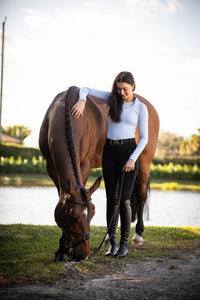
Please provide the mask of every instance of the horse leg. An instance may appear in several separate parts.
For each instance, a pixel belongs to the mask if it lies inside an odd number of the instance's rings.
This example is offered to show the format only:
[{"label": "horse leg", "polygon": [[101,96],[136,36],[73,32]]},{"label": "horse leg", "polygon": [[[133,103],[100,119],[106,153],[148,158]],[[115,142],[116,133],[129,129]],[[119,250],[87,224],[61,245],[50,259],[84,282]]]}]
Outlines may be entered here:
[{"label": "horse leg", "polygon": [[66,261],[68,261],[69,251],[69,247],[67,246],[66,239],[64,232],[63,232],[59,241],[59,246],[58,250],[55,253],[55,262]]},{"label": "horse leg", "polygon": [[80,165],[81,165],[81,171],[83,183],[85,185],[89,176],[90,170],[90,160],[86,160],[85,158],[84,162],[83,160]]},{"label": "horse leg", "polygon": [[149,180],[150,170],[150,165],[148,166],[142,167],[142,165],[140,165],[139,169],[143,171],[141,173],[139,170],[138,175],[137,194],[136,193],[137,201],[137,215],[136,232],[132,240],[133,244],[137,245],[135,246],[142,245],[143,245],[144,241],[143,240],[142,235],[144,231],[144,226],[143,217],[144,207],[146,202],[148,189],[149,183],[148,178]]},{"label": "horse leg", "polygon": [[[67,241],[64,232],[63,232],[59,241],[59,246],[56,252],[55,253],[55,262],[64,261],[68,261],[69,250],[69,246],[67,245]],[[58,194],[60,194],[58,180],[56,171],[51,160],[48,160],[46,164],[47,171],[49,175],[53,181],[58,190]]]},{"label": "horse leg", "polygon": [[59,188],[57,174],[55,168],[53,166],[52,161],[50,164],[50,161],[46,161],[46,168],[49,175],[52,180],[57,188],[59,194]]},{"label": "horse leg", "polygon": [[[61,236],[59,240],[59,246],[56,252],[55,253],[55,262],[64,261],[68,261],[68,258],[70,250],[70,238],[66,236],[66,232],[63,231]],[[60,205],[61,201],[60,200],[56,207],[56,209],[60,209]],[[62,204],[61,205],[62,207]]]},{"label": "horse leg", "polygon": [[[59,241],[59,246],[56,252],[55,253],[55,262],[66,261],[68,261],[68,259],[70,251],[70,242],[71,240],[69,236],[66,232],[63,231],[61,237]],[[66,192],[61,189],[59,192],[59,201],[55,209],[54,215],[58,226],[61,227],[62,227],[63,221],[63,207],[64,209],[63,203],[65,202],[66,196]],[[60,211],[61,215],[59,217],[59,213]],[[61,225],[60,223],[61,221]]]},{"label": "horse leg", "polygon": [[146,202],[147,194],[146,189],[147,191],[146,184],[141,184],[139,187],[139,189],[137,197],[138,204],[137,213],[137,217],[136,232],[132,240],[132,241],[136,246],[141,245],[143,245],[143,240],[142,236],[144,229],[143,214],[145,202]]}]

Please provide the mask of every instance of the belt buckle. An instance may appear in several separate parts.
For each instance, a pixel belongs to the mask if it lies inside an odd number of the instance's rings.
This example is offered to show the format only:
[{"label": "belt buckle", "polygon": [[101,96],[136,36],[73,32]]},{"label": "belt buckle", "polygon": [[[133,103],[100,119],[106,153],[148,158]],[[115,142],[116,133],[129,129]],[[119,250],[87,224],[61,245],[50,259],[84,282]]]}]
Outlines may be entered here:
[{"label": "belt buckle", "polygon": [[122,139],[120,140],[110,140],[110,145],[116,145],[114,144],[122,145],[123,144],[123,140]]},{"label": "belt buckle", "polygon": [[115,140],[110,139],[110,145],[114,145],[115,144]]}]

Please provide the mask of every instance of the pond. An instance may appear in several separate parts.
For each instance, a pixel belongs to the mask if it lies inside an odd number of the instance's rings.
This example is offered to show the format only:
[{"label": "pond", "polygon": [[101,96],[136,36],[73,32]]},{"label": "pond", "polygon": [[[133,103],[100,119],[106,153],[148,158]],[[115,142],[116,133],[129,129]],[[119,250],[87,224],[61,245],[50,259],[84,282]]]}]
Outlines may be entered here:
[{"label": "pond", "polygon": [[[55,225],[54,216],[54,210],[58,200],[57,190],[53,187],[12,187],[0,187],[0,224],[15,224],[20,223],[24,224],[45,225]],[[195,192],[175,191],[168,191],[152,190],[150,195],[149,212],[149,220],[145,220],[145,226],[191,226],[200,227],[200,194]],[[91,196],[96,207],[96,212],[94,217],[91,222],[91,225],[106,225],[106,204],[105,189],[99,189]]]}]

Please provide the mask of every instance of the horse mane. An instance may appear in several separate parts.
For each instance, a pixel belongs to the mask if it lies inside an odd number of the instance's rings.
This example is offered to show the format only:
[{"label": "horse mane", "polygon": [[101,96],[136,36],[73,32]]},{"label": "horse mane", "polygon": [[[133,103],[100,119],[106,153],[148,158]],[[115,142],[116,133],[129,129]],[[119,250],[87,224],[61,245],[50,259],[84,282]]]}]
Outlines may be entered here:
[{"label": "horse mane", "polygon": [[66,138],[70,155],[71,157],[73,169],[76,180],[78,186],[81,185],[80,182],[77,166],[76,161],[76,157],[74,144],[72,130],[70,116],[69,96],[70,93],[74,87],[70,87],[67,91],[66,93],[65,102],[65,120],[66,134]]},{"label": "horse mane", "polygon": [[78,87],[72,86],[67,91],[65,97],[65,125],[66,131],[65,129],[66,134],[66,138],[69,151],[72,163],[74,174],[77,184],[77,188],[81,188],[80,189],[82,196],[83,201],[87,203],[85,204],[88,204],[88,199],[84,189],[81,184],[78,172],[77,164],[76,159],[76,155],[73,137],[73,135],[71,123],[71,113],[70,111],[71,103],[69,102],[70,96],[74,95],[75,91],[77,94]]}]

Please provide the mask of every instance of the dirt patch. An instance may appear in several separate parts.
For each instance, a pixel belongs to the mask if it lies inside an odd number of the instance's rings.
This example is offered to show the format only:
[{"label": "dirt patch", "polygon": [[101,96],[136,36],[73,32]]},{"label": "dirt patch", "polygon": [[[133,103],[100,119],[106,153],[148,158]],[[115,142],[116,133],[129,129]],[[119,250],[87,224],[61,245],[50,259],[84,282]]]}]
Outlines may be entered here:
[{"label": "dirt patch", "polygon": [[137,260],[131,263],[127,262],[125,258],[120,264],[114,259],[108,262],[110,265],[110,271],[106,273],[91,272],[84,274],[79,271],[74,267],[74,263],[71,263],[71,268],[67,271],[66,276],[59,280],[54,284],[37,283],[14,287],[6,287],[0,290],[0,299],[25,299],[29,300],[58,299],[78,300],[83,299],[87,300],[94,299],[124,299],[155,299],[159,300],[172,299],[200,299],[200,247],[192,252],[184,252],[177,260],[177,255],[173,258],[150,259],[145,261],[141,261]]}]

